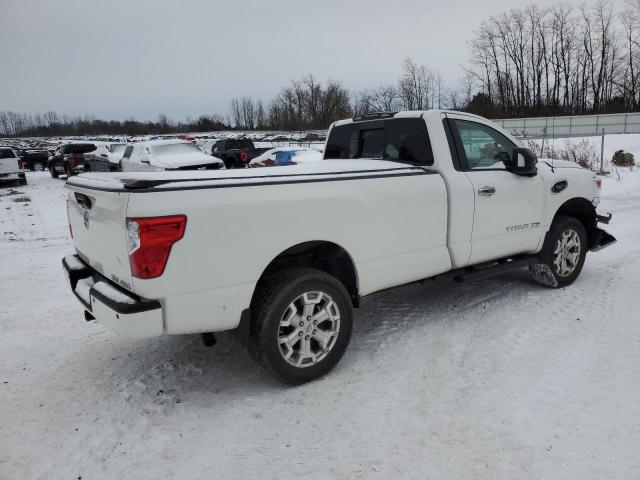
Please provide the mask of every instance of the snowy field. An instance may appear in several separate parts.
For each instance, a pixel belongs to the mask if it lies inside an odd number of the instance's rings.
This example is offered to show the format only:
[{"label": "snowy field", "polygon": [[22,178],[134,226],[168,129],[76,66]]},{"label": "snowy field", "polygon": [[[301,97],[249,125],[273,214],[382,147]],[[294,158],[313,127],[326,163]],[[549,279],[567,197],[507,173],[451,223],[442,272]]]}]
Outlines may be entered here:
[{"label": "snowy field", "polygon": [[[634,134],[611,134],[605,136],[603,152],[603,166],[605,171],[609,171],[612,166],[610,161],[616,151],[621,150],[634,154],[636,165],[640,165],[640,135]],[[574,146],[583,141],[589,142],[595,155],[594,164],[595,169],[599,168],[602,143],[602,136],[586,136],[584,137],[560,138],[550,138],[543,140],[546,147],[550,146],[558,150],[562,150],[570,146]],[[538,147],[537,153],[539,154],[539,149],[542,145],[543,141],[540,139],[532,140]],[[523,141],[526,146],[527,142],[525,138]]]},{"label": "snowy field", "polygon": [[530,282],[526,271],[514,272],[488,281],[460,286],[445,280],[405,287],[370,297],[356,315],[352,344],[336,370],[326,378],[298,388],[286,388],[260,373],[245,351],[228,335],[220,335],[217,347],[205,348],[199,336],[167,337],[136,342],[120,338],[94,322],[87,323],[66,282],[60,260],[72,250],[65,214],[63,181],[51,179],[47,173],[28,173],[29,186],[0,191],[0,480],[47,479],[292,479],[631,479],[640,477],[640,172],[624,171],[621,181],[605,179],[601,210],[615,213],[609,229],[620,241],[603,252],[589,255],[581,277],[567,290],[550,290]]}]

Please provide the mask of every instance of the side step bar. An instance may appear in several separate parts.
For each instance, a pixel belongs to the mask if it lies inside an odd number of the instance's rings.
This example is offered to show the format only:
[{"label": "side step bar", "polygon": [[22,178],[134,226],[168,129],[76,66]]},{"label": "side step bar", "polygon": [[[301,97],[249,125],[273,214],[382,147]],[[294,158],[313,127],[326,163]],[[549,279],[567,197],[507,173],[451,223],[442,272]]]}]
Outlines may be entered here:
[{"label": "side step bar", "polygon": [[460,283],[485,279],[509,271],[526,267],[540,262],[538,255],[525,255],[490,263],[486,266],[470,267],[463,269],[453,276],[453,280]]}]

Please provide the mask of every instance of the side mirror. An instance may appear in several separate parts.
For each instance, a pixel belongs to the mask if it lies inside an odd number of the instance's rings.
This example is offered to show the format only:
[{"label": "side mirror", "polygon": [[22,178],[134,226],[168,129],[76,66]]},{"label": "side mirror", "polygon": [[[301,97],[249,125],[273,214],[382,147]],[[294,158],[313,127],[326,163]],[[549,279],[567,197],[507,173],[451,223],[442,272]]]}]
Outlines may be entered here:
[{"label": "side mirror", "polygon": [[530,149],[524,148],[515,148],[512,153],[511,164],[508,170],[517,175],[533,177],[537,175],[537,157]]}]

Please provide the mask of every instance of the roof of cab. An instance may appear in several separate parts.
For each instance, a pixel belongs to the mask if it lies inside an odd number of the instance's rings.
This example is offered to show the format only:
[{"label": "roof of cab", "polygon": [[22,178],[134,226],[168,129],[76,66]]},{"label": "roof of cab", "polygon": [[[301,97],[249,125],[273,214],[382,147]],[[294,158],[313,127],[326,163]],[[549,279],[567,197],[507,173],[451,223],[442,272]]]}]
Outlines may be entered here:
[{"label": "roof of cab", "polygon": [[435,115],[439,116],[444,113],[453,113],[467,116],[472,118],[485,119],[477,115],[465,112],[443,109],[430,109],[428,110],[398,111],[399,112],[373,112],[366,114],[356,116],[352,118],[337,121],[331,126],[335,126],[366,121],[371,121],[388,119],[393,118],[420,118],[426,115],[430,116]]}]

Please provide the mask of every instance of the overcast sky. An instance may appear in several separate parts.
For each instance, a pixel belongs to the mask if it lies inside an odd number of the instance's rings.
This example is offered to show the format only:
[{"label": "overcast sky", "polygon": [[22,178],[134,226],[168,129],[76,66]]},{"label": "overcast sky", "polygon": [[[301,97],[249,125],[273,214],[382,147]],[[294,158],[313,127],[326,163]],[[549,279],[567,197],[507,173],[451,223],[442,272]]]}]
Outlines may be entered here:
[{"label": "overcast sky", "polygon": [[[3,65],[0,76],[0,110],[34,113],[52,110],[69,115],[92,114],[102,118],[122,119],[132,116],[140,120],[156,119],[160,111],[179,121],[205,113],[227,113],[230,99],[247,95],[268,100],[293,78],[312,72],[319,80],[338,79],[349,89],[357,90],[396,81],[400,73],[402,59],[407,56],[440,72],[448,85],[455,85],[468,58],[467,43],[480,21],[492,14],[531,3],[526,0],[326,0],[322,1],[286,0],[259,1],[183,0],[0,0],[0,55]],[[552,5],[553,1],[537,0],[538,6]]]}]

